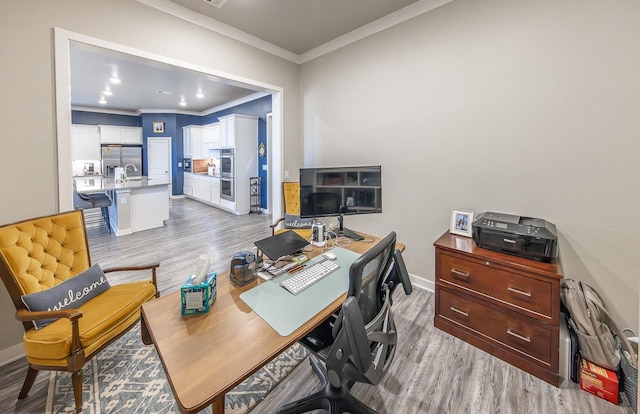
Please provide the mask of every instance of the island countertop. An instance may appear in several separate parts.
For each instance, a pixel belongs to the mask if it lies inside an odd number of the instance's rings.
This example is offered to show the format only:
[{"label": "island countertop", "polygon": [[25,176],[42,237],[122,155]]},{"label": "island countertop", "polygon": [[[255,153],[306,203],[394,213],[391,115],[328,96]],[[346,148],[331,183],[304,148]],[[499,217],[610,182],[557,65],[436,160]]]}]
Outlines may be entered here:
[{"label": "island countertop", "polygon": [[101,192],[116,190],[138,189],[159,186],[166,186],[170,183],[162,180],[152,179],[145,176],[141,177],[136,177],[123,181],[117,181],[112,177],[94,177],[89,176],[85,177],[74,177],[74,188],[77,193],[81,194]]}]

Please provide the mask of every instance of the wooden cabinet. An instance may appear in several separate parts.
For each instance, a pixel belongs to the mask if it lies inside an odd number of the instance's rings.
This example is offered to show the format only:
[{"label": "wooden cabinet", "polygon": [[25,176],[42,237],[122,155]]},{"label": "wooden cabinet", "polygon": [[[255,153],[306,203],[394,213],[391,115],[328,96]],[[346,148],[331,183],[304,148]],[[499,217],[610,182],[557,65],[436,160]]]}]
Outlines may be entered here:
[{"label": "wooden cabinet", "polygon": [[136,127],[117,126],[107,125],[99,125],[100,133],[100,144],[117,144],[138,145],[142,145],[142,128]]},{"label": "wooden cabinet", "polygon": [[72,151],[72,160],[101,160],[100,137],[100,132],[98,126],[94,125],[72,125],[71,135]]},{"label": "wooden cabinet", "polygon": [[559,386],[559,355],[560,283],[562,273],[559,261],[544,263],[479,248],[472,239],[446,233],[434,243],[436,256],[435,283],[435,326],[493,355],[550,383],[555,386]]}]

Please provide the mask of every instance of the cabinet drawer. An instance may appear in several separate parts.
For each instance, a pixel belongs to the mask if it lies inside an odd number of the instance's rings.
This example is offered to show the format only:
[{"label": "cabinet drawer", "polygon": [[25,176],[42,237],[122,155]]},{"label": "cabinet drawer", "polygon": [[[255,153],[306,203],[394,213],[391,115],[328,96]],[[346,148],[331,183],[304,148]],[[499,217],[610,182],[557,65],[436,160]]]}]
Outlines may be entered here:
[{"label": "cabinet drawer", "polygon": [[540,323],[534,323],[519,315],[504,311],[498,311],[480,302],[453,294],[443,289],[439,289],[437,316],[443,318],[472,332],[486,341],[507,349],[536,364],[555,369],[556,361],[552,354],[554,339],[556,343],[556,353],[557,351],[557,335],[553,333],[557,328]]},{"label": "cabinet drawer", "polygon": [[511,305],[511,309],[527,314],[534,314],[550,320],[553,318],[553,287],[551,281],[545,281],[500,269],[488,262],[478,261],[442,253],[439,253],[439,274],[437,275],[439,283],[479,294],[489,299],[497,301],[502,304]]}]

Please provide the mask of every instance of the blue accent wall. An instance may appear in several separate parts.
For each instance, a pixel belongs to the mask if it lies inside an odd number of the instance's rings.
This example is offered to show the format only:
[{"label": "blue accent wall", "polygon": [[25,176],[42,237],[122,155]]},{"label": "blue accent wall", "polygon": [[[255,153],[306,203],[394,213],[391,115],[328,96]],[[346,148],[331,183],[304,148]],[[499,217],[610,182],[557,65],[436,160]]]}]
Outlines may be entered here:
[{"label": "blue accent wall", "polygon": [[[182,195],[183,179],[183,169],[177,166],[184,160],[183,141],[183,127],[190,125],[204,125],[219,122],[219,117],[231,114],[237,114],[250,115],[258,117],[258,147],[260,143],[266,144],[266,115],[272,111],[272,100],[270,95],[262,98],[204,116],[169,113],[144,113],[138,116],[132,115],[124,115],[72,110],[72,124],[129,126],[142,127],[143,139],[142,153],[143,157],[143,175],[148,175],[147,162],[147,137],[172,137],[172,195]],[[261,208],[267,208],[267,186],[268,180],[267,171],[263,171],[263,167],[266,163],[267,157],[262,158],[258,157],[258,172],[261,179]],[[164,122],[164,133],[153,133],[153,122]]]}]

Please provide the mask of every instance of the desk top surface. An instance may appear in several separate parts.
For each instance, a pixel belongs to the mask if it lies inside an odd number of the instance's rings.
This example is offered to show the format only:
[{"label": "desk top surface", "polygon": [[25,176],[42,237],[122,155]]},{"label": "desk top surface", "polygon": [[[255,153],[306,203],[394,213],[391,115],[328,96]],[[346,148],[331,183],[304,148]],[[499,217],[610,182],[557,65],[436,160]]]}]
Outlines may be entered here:
[{"label": "desk top surface", "polygon": [[[209,313],[202,315],[182,317],[180,311],[180,292],[176,291],[144,304],[142,314],[162,362],[177,402],[184,412],[197,412],[210,405],[236,386],[309,332],[339,308],[346,296],[346,292],[288,336],[281,336],[241,299],[239,295],[266,281],[259,279],[243,287],[238,287],[230,283],[228,272],[217,275],[217,299]],[[364,253],[381,239],[367,235],[363,241],[352,241],[347,249],[360,254]],[[307,254],[311,258],[323,252],[315,246],[313,251]],[[402,250],[404,246],[398,243],[396,247]]]}]

